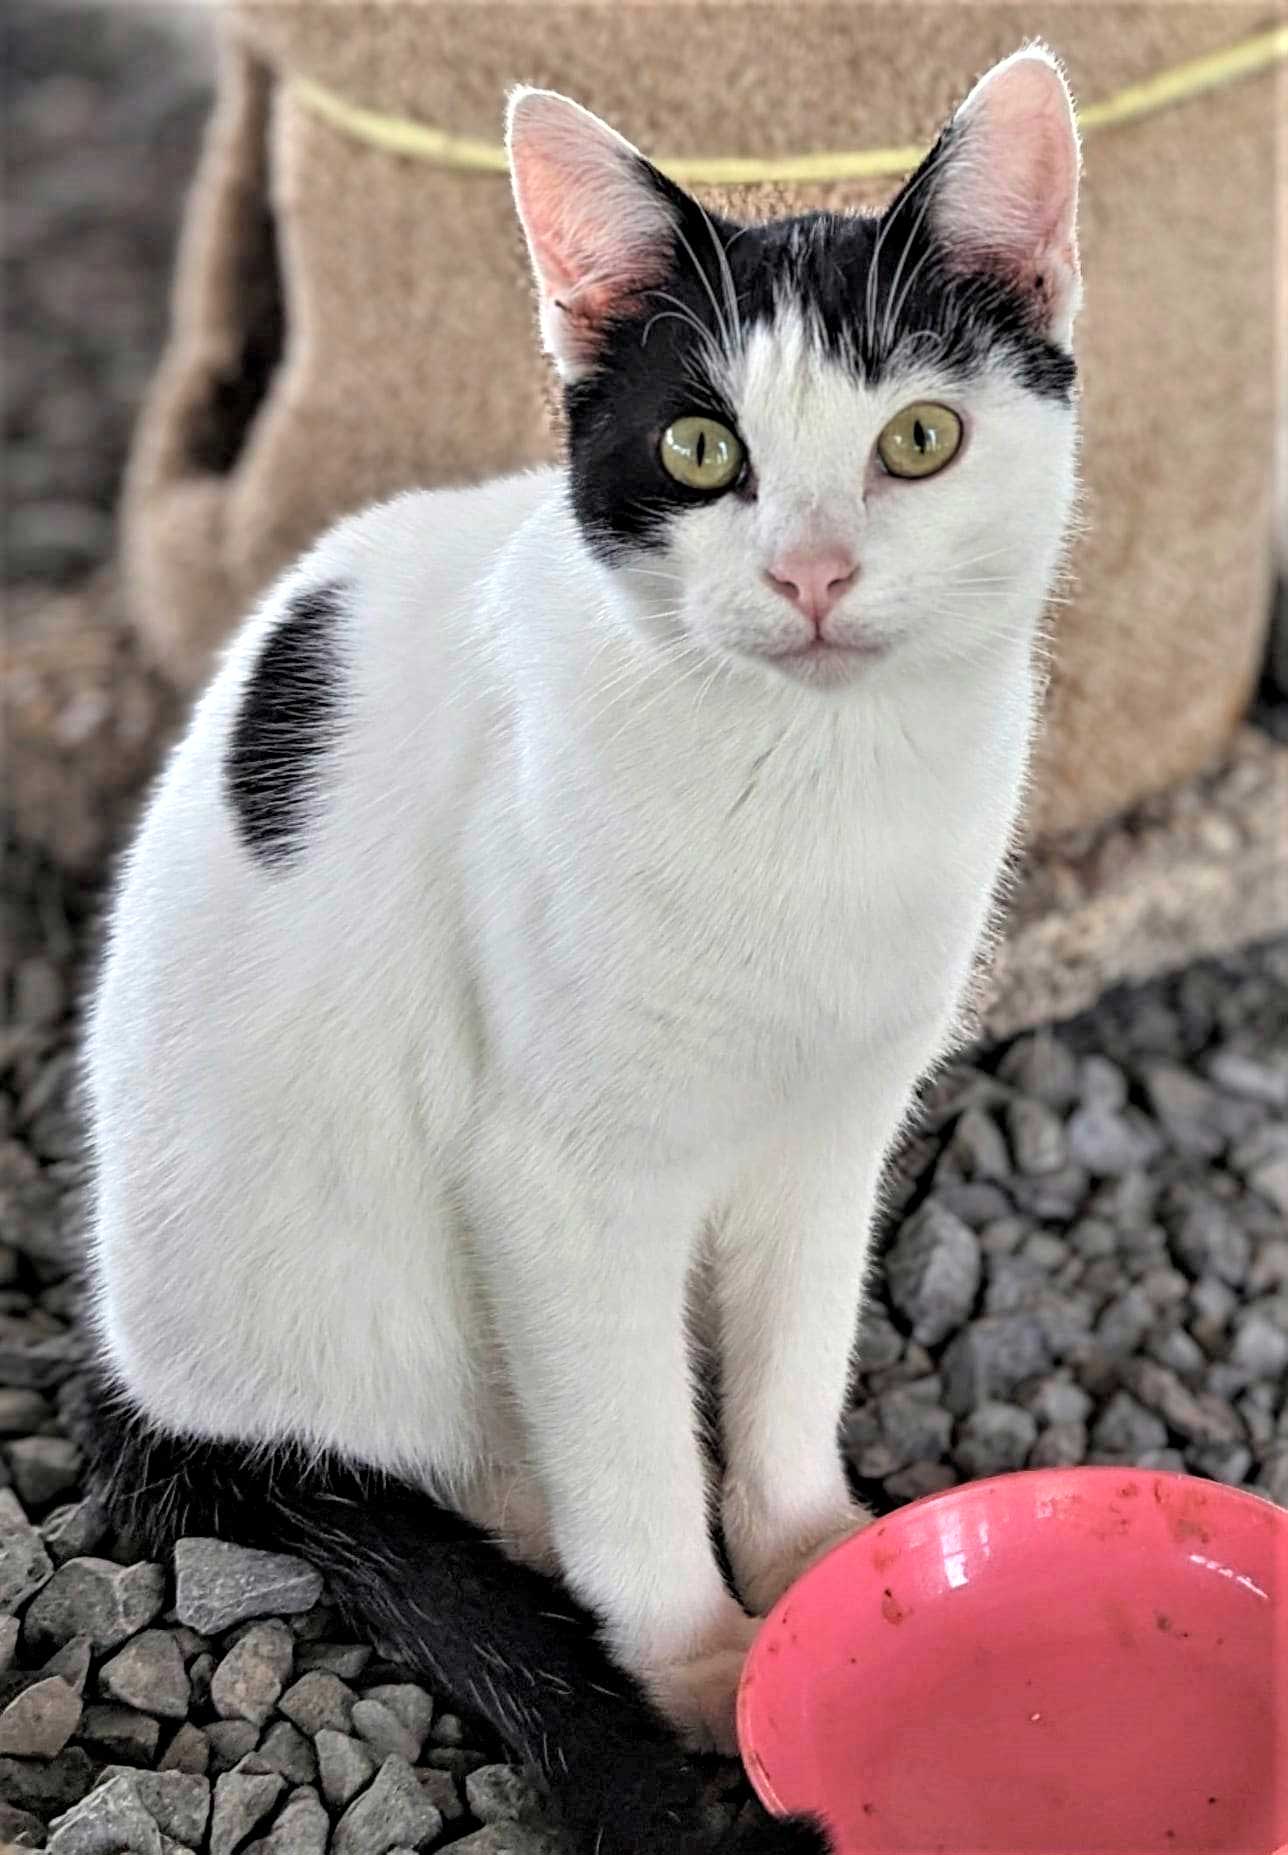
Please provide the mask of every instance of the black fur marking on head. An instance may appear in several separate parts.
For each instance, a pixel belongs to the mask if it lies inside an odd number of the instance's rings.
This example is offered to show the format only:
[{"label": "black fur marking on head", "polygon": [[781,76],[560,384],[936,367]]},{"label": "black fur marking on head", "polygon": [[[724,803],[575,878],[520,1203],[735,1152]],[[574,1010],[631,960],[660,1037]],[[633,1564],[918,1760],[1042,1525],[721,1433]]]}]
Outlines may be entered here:
[{"label": "black fur marking on head", "polygon": [[641,164],[649,183],[665,195],[677,219],[669,275],[605,326],[594,371],[569,385],[566,395],[574,508],[591,547],[606,561],[660,543],[669,522],[705,498],[673,480],[660,463],[658,441],[667,424],[688,413],[705,414],[738,429],[719,385],[720,357],[738,342],[738,331],[771,320],[785,303],[797,306],[823,352],[873,384],[921,354],[949,377],[968,378],[1001,353],[1025,386],[1037,395],[1069,402],[1077,373],[1071,356],[1049,340],[1040,325],[1040,288],[1027,292],[997,274],[956,270],[934,234],[932,204],[937,170],[952,142],[950,128],[881,217],[817,212],[745,227],[703,209],[647,163]]},{"label": "black fur marking on head", "polygon": [[88,1463],[91,1483],[117,1527],[144,1554],[165,1560],[179,1537],[198,1536],[302,1556],[325,1575],[331,1597],[359,1636],[373,1636],[440,1694],[483,1720],[516,1757],[539,1767],[577,1855],[830,1855],[827,1835],[803,1820],[773,1821],[751,1800],[715,1851],[703,1808],[712,1769],[685,1752],[634,1681],[611,1662],[599,1639],[599,1622],[560,1582],[505,1558],[494,1539],[407,1482],[324,1452],[183,1435],[155,1426],[101,1367],[92,1367],[81,1383],[71,1421]]},{"label": "black fur marking on head", "polygon": [[300,850],[320,759],[335,737],[341,709],[341,666],[337,622],[342,605],[343,589],[333,586],[296,593],[267,638],[243,692],[229,741],[224,768],[226,794],[243,841],[264,863],[277,866]]}]

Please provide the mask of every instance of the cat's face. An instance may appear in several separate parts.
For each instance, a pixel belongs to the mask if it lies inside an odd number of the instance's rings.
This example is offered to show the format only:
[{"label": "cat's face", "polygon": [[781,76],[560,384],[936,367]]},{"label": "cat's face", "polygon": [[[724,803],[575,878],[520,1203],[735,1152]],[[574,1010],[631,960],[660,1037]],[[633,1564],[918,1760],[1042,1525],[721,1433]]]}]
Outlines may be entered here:
[{"label": "cat's face", "polygon": [[627,605],[659,647],[819,688],[854,687],[898,662],[964,662],[1031,628],[1060,549],[1073,491],[1075,438],[1070,330],[1079,290],[1072,231],[1078,160],[1070,106],[1058,70],[1043,53],[1009,59],[978,86],[931,155],[881,218],[816,215],[745,228],[710,216],[594,118],[548,93],[521,93],[511,112],[516,188],[541,284],[543,329],[567,381],[573,502],[591,547],[615,568]]}]

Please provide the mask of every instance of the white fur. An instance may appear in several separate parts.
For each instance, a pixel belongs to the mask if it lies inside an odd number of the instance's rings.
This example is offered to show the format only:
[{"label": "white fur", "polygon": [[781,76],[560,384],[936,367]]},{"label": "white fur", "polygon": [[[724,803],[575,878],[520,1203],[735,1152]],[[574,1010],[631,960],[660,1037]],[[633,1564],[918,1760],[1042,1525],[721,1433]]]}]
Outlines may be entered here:
[{"label": "white fur", "polygon": [[[400,499],[340,525],[284,580],[235,643],[162,778],[125,867],[87,1047],[98,1169],[94,1264],[101,1333],[121,1376],[157,1420],[203,1434],[307,1441],[411,1476],[562,1570],[678,1723],[727,1741],[732,1692],[751,1626],[723,1589],[707,1540],[684,1318],[689,1304],[722,1349],[728,1472],[723,1499],[734,1565],[748,1605],[763,1610],[820,1546],[857,1524],[836,1447],[881,1165],[919,1077],[948,1044],[1018,810],[1034,717],[1034,642],[1074,490],[1074,422],[1069,409],[1022,391],[999,366],[964,394],[925,365],[872,391],[823,361],[787,315],[741,345],[728,386],[760,478],[755,504],[728,496],[678,522],[670,549],[611,570],[591,557],[571,516],[563,471]],[[326,760],[304,849],[285,867],[266,869],[238,839],[221,776],[230,724],[263,641],[295,589],[344,583],[344,735]],[[823,539],[850,545],[861,571],[834,613],[835,638],[885,646],[836,674],[786,671],[771,655],[809,626],[762,578],[776,550]],[[889,414],[916,397],[949,400],[964,419],[966,446],[947,471],[918,483],[881,478],[871,460]]]}]

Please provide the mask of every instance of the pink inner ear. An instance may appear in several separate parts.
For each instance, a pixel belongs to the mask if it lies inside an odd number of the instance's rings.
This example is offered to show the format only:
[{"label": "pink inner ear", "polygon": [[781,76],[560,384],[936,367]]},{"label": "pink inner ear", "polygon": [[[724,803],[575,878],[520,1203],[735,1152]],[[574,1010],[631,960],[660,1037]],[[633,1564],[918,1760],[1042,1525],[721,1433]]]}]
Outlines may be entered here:
[{"label": "pink inner ear", "polygon": [[671,225],[669,209],[650,185],[634,149],[594,117],[564,99],[537,95],[522,99],[512,120],[511,153],[516,194],[542,296],[572,322],[583,339],[604,317],[665,272]]},{"label": "pink inner ear", "polygon": [[1077,264],[1074,234],[1079,166],[1078,145],[1069,98],[1055,65],[1042,55],[1019,54],[985,77],[959,112],[960,140],[947,159],[939,200],[939,225],[946,242],[959,250],[964,263],[988,262],[1019,281],[1041,276],[1043,292],[1055,313],[1076,284]]}]

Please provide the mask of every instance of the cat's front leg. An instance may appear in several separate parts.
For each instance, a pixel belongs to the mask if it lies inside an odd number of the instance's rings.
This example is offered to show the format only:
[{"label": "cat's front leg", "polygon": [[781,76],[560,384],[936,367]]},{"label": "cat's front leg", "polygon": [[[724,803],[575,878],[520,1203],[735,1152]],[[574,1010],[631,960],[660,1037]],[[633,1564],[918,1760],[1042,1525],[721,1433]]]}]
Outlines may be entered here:
[{"label": "cat's front leg", "polygon": [[734,1704],[742,1663],[757,1626],[725,1588],[708,1534],[706,1471],[699,1445],[685,1321],[686,1281],[702,1225],[703,1193],[652,1179],[631,1179],[616,1167],[602,1182],[578,1176],[567,1160],[530,1133],[479,1147],[469,1198],[469,1221],[484,1268],[488,1301],[549,1513],[553,1545],[571,1590],[601,1617],[609,1650],[695,1749],[734,1750]]},{"label": "cat's front leg", "polygon": [[743,1179],[717,1231],[714,1255],[721,1358],[722,1421],[727,1464],[722,1509],[726,1540],[740,1593],[750,1608],[762,1615],[812,1562],[872,1518],[849,1492],[838,1442],[838,1425],[848,1390],[869,1246],[869,1228],[883,1148],[863,1143],[859,1129],[846,1127],[775,1143]]}]

